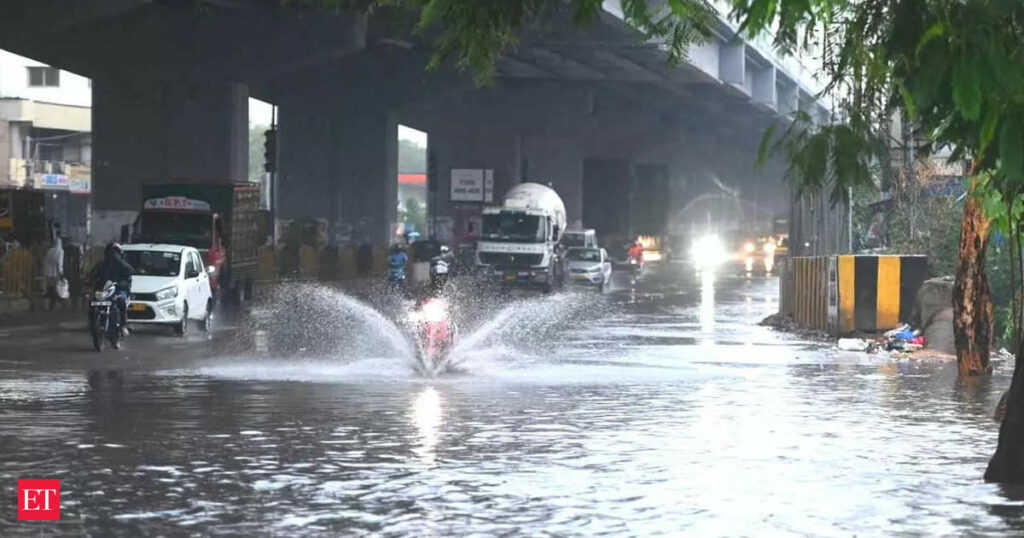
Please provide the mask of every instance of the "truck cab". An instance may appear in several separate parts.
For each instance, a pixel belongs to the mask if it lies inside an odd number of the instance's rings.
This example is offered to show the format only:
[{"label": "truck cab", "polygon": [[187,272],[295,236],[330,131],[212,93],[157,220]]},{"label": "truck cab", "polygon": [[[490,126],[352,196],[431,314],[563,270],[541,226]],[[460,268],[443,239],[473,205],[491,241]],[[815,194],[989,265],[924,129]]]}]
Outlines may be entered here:
[{"label": "truck cab", "polygon": [[596,233],[595,229],[574,229],[566,230],[562,235],[560,242],[561,246],[565,249],[576,247],[593,248],[598,248]]},{"label": "truck cab", "polygon": [[483,275],[504,284],[541,287],[550,290],[561,284],[564,276],[558,244],[564,230],[565,220],[564,204],[555,192],[548,187],[533,183],[524,183],[513,187],[506,196],[504,204],[500,207],[485,208],[482,213],[482,227],[477,249],[477,267]]},{"label": "truck cab", "polygon": [[217,276],[222,272],[228,246],[223,238],[221,218],[219,214],[212,211],[209,204],[203,201],[179,197],[165,197],[147,199],[135,224],[133,240],[137,242],[174,244],[196,248],[200,253],[210,277],[211,288],[217,289]]}]

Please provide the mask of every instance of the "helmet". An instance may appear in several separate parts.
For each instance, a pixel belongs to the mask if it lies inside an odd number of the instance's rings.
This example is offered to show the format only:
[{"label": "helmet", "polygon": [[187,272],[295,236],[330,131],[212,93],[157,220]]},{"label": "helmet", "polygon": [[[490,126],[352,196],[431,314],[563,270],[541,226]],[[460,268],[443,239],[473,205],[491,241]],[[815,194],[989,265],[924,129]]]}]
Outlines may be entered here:
[{"label": "helmet", "polygon": [[113,253],[120,254],[123,250],[123,248],[118,242],[114,241],[107,245],[106,249],[108,253]]}]

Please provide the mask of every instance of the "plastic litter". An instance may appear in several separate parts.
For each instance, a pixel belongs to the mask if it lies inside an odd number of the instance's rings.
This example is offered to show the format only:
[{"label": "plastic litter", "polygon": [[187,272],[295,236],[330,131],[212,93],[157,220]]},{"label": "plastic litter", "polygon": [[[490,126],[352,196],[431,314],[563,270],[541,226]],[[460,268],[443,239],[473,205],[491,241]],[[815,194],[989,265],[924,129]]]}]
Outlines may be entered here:
[{"label": "plastic litter", "polygon": [[871,341],[863,339],[851,338],[840,338],[837,345],[839,350],[846,351],[867,351],[870,347],[872,343]]}]

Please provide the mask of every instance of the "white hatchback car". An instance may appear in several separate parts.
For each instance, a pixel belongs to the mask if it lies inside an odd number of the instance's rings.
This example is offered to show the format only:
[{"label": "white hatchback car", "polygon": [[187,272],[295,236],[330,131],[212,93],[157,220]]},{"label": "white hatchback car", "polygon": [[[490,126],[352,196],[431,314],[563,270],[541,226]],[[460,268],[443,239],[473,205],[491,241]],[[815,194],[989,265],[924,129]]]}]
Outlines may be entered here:
[{"label": "white hatchback car", "polygon": [[208,272],[197,249],[187,246],[164,244],[128,244],[123,247],[125,259],[135,270],[132,277],[130,298],[127,310],[127,321],[131,324],[161,324],[173,326],[177,334],[185,334],[188,330],[190,321],[200,321],[204,332],[212,327],[213,301]]}]

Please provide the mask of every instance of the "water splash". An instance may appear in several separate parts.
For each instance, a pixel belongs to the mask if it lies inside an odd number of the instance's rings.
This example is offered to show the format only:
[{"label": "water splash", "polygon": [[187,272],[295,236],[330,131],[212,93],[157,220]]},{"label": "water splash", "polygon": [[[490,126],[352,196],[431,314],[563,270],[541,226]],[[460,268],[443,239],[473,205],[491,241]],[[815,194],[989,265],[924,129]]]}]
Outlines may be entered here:
[{"label": "water splash", "polygon": [[375,308],[339,290],[319,285],[299,283],[278,286],[265,304],[252,313],[240,336],[248,343],[255,342],[258,351],[280,356],[297,356],[303,358],[343,358],[349,361],[371,358],[395,358],[413,360],[416,353],[405,331]]},{"label": "water splash", "polygon": [[600,296],[589,294],[559,294],[542,297],[518,300],[509,305],[506,300],[499,303],[505,305],[492,315],[488,312],[478,313],[477,318],[484,320],[467,330],[445,358],[442,371],[457,372],[469,370],[477,359],[484,359],[489,363],[503,360],[510,364],[527,362],[550,351],[549,344],[559,331],[565,329],[568,321],[580,321],[590,315],[597,315],[604,310],[605,303]]}]

